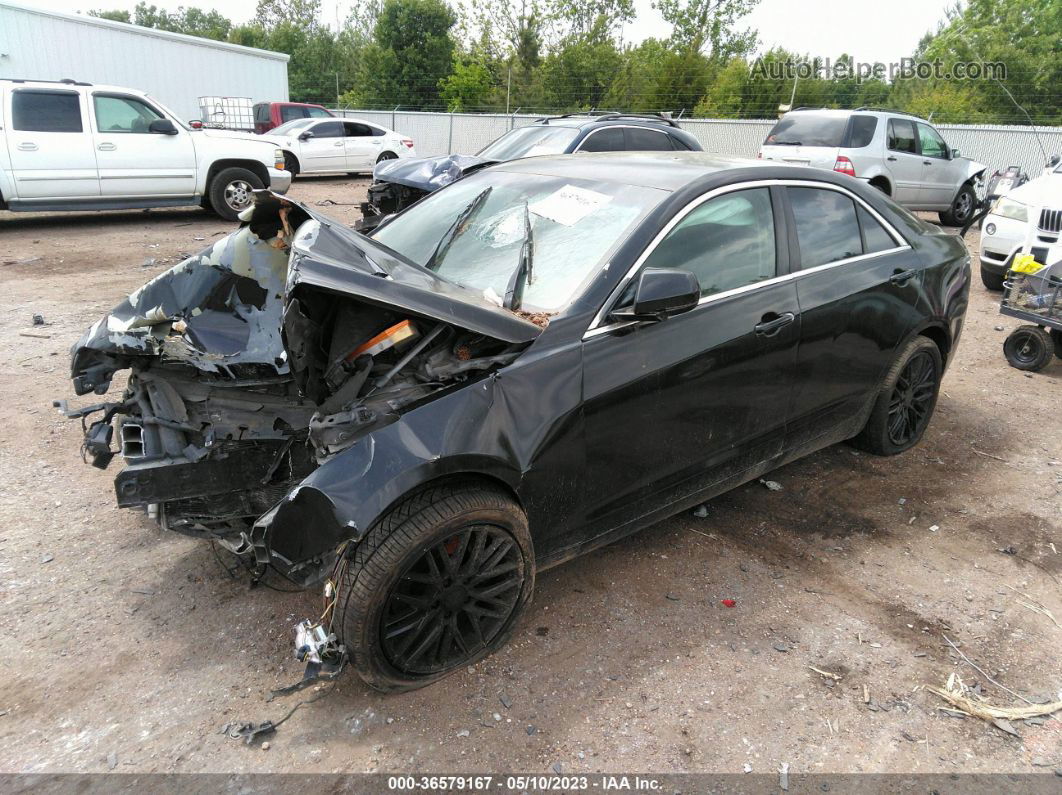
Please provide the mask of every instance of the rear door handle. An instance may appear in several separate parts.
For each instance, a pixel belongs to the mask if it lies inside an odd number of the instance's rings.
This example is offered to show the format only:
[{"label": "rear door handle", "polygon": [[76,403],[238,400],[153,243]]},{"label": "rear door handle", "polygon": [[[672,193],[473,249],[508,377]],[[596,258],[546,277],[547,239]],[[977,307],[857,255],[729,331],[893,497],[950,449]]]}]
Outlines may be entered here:
[{"label": "rear door handle", "polygon": [[918,269],[908,269],[910,270],[897,271],[891,276],[889,280],[892,284],[901,286],[905,284],[918,273]]},{"label": "rear door handle", "polygon": [[927,165],[932,165],[932,161],[928,160],[923,160],[923,164],[929,166]]},{"label": "rear door handle", "polygon": [[341,140],[333,144],[336,147],[341,147],[345,146],[345,140]]},{"label": "rear door handle", "polygon": [[887,157],[887,160],[890,161],[894,162],[898,159],[894,156],[891,155]]},{"label": "rear door handle", "polygon": [[98,144],[97,149],[100,151],[115,151],[117,148],[114,143],[106,142]]},{"label": "rear door handle", "polygon": [[38,147],[35,143],[29,142],[22,142],[17,145],[17,149],[21,151],[37,151]]},{"label": "rear door handle", "polygon": [[790,312],[778,314],[772,312],[764,315],[761,321],[754,328],[755,333],[760,336],[770,337],[776,334],[782,329],[795,321],[795,314]]}]

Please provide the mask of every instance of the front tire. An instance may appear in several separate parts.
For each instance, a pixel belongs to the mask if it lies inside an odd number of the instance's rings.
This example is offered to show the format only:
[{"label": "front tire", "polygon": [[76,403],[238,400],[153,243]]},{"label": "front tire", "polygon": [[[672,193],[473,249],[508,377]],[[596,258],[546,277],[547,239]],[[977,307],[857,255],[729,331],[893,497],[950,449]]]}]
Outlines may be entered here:
[{"label": "front tire", "polygon": [[532,596],[535,571],[532,545],[524,513],[505,492],[490,486],[439,485],[418,492],[390,510],[358,544],[339,581],[334,625],[355,669],[370,686],[387,693],[423,687],[485,657],[506,644]]},{"label": "front tire", "polygon": [[983,284],[988,290],[995,291],[1002,291],[1004,287],[1005,276],[1002,274],[998,274],[988,271],[982,263],[980,270],[981,279]]},{"label": "front tire", "polygon": [[251,171],[238,167],[225,168],[214,176],[208,190],[211,208],[225,220],[236,221],[240,212],[253,204],[252,191],[264,188],[262,180]]},{"label": "front tire", "polygon": [[886,377],[864,428],[851,442],[855,447],[877,455],[890,456],[904,452],[919,442],[933,414],[943,374],[943,359],[935,342],[920,335],[914,339],[895,360]]},{"label": "front tire", "polygon": [[961,227],[970,219],[977,207],[977,196],[971,184],[965,182],[960,188],[947,212],[939,213],[940,222],[944,225],[954,227]]},{"label": "front tire", "polygon": [[285,169],[291,173],[293,181],[300,172],[299,162],[296,156],[289,152],[284,152]]},{"label": "front tire", "polygon": [[1013,331],[1004,342],[1004,354],[1009,364],[1016,369],[1035,372],[1044,369],[1050,362],[1055,352],[1055,341],[1045,329],[1034,325],[1023,325]]}]

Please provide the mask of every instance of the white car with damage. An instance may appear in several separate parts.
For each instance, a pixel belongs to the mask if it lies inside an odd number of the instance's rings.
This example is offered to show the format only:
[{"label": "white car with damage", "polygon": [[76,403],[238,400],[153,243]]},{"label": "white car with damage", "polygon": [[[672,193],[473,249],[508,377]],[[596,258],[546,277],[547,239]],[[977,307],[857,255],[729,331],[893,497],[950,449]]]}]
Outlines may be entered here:
[{"label": "white car with damage", "polygon": [[127,209],[198,205],[210,208],[228,220],[235,220],[239,212],[252,204],[252,190],[266,188],[283,193],[290,186],[291,174],[284,169],[283,154],[274,143],[249,133],[190,128],[156,99],[134,89],[65,80],[55,82],[0,79],[0,209],[25,212]]}]

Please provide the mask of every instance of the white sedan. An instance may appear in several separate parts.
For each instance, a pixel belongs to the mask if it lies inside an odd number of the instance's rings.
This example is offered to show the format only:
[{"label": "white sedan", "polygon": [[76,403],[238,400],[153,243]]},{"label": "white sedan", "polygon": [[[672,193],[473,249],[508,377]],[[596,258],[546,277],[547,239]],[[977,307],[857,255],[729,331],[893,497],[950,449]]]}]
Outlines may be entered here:
[{"label": "white sedan", "polygon": [[270,139],[283,151],[286,167],[293,175],[344,172],[349,174],[370,173],[378,162],[391,159],[415,157],[413,140],[389,129],[357,119],[320,119],[310,118],[293,120],[271,130],[261,137]]},{"label": "white sedan", "polygon": [[997,200],[982,224],[980,260],[982,281],[990,289],[1001,290],[1005,276],[1014,257],[1028,242],[1031,252],[1038,261],[1049,264],[1062,255],[1062,162],[1051,162],[1042,175],[1012,190]]}]

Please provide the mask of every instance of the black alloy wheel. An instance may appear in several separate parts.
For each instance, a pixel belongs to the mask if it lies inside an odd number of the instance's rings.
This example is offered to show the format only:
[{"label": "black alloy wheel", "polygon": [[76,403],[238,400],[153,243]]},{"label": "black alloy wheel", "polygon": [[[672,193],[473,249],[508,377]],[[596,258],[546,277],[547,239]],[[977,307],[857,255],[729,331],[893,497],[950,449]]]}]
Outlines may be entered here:
[{"label": "black alloy wheel", "polygon": [[906,362],[893,389],[888,410],[888,434],[890,442],[899,447],[906,446],[919,438],[927,425],[935,402],[938,377],[936,362],[928,351],[919,351]]},{"label": "black alloy wheel", "polygon": [[524,578],[523,558],[515,541],[505,529],[488,525],[473,525],[429,547],[402,574],[388,595],[380,627],[382,649],[388,662],[406,675],[422,676],[448,670],[484,650],[508,623],[518,603]]}]

